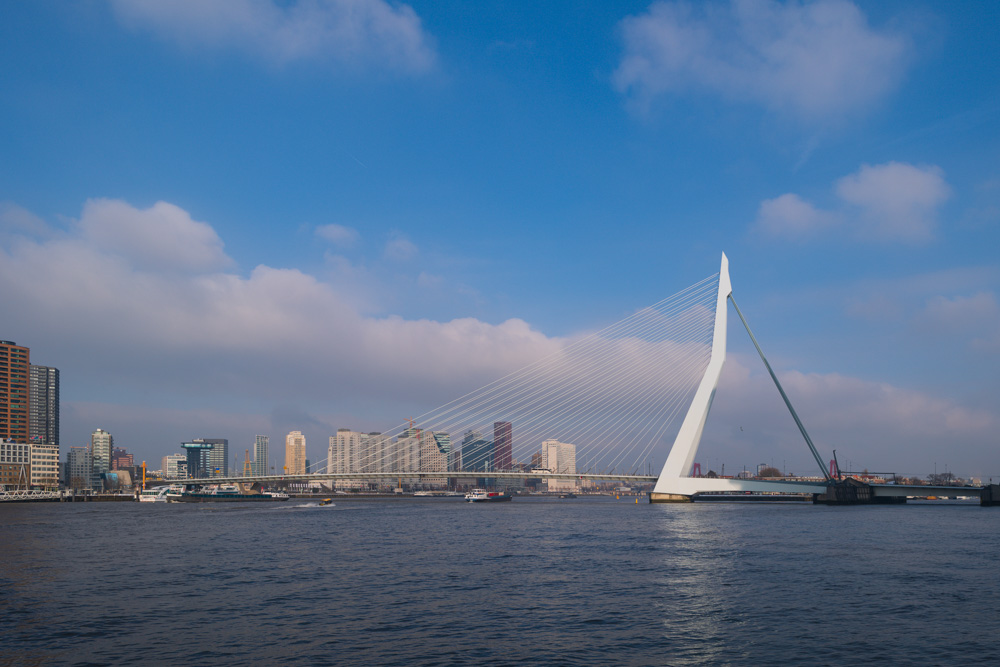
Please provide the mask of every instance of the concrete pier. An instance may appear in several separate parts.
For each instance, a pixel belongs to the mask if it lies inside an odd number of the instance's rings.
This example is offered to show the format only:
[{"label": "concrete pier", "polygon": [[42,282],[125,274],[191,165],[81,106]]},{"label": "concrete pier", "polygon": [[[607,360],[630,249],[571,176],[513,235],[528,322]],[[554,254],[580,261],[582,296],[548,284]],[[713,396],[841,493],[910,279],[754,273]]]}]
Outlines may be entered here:
[{"label": "concrete pier", "polygon": [[995,484],[984,485],[980,495],[980,506],[987,507],[1000,506],[1000,485]]}]

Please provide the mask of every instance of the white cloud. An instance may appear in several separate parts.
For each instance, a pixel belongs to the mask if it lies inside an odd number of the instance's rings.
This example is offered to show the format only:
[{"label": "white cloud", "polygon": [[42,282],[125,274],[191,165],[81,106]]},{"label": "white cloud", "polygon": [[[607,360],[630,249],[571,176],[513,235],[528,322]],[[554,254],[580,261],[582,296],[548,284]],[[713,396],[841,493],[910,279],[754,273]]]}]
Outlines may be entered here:
[{"label": "white cloud", "polygon": [[[403,416],[440,405],[558,350],[566,341],[546,336],[518,318],[494,324],[469,317],[443,321],[365,316],[333,285],[298,270],[257,266],[247,275],[217,271],[179,273],[123,257],[119,240],[81,225],[49,238],[0,244],[0,312],[18,314],[4,322],[4,337],[32,346],[32,360],[61,368],[65,402],[75,407],[66,420],[65,442],[79,445],[97,425],[122,434],[141,457],[152,460],[175,449],[178,439],[200,435],[250,443],[254,433],[267,428],[275,440],[297,420],[308,420],[320,438],[324,426],[376,428],[397,424]],[[952,467],[995,459],[995,451],[976,450],[997,428],[996,417],[924,394],[841,376],[785,372],[781,377],[816,440],[826,447],[872,451],[870,467],[903,459],[901,454],[932,451],[943,439],[969,454],[953,454]],[[745,425],[754,438],[747,463],[756,464],[761,452],[803,451],[792,426],[789,436],[774,432],[773,423],[790,423],[774,393],[763,376],[751,374],[732,356],[709,425],[715,447],[738,453],[740,447],[719,434],[729,424]],[[190,215],[174,206],[164,219],[189,226]],[[117,201],[126,217],[147,213]],[[963,312],[976,311],[970,304],[951,304]],[[989,312],[990,299],[975,299]],[[637,346],[635,359],[649,360]]]},{"label": "white cloud", "polygon": [[83,237],[106,250],[127,258],[138,266],[186,271],[208,271],[232,265],[232,260],[223,252],[223,243],[211,226],[194,220],[187,212],[173,204],[158,202],[148,209],[140,210],[120,200],[92,199],[85,203],[79,224]]},{"label": "white cloud", "polygon": [[421,271],[417,277],[417,285],[424,289],[435,289],[439,288],[443,285],[444,281],[443,277],[429,273],[425,271]]},{"label": "white cloud", "polygon": [[704,91],[734,100],[756,103],[809,120],[836,119],[848,114],[867,110],[898,86],[907,65],[910,43],[906,36],[872,28],[856,5],[842,0],[823,0],[807,3],[760,0],[735,0],[727,5],[678,2],[654,2],[644,14],[628,17],[620,25],[625,51],[613,80],[619,90],[647,102],[657,95]]},{"label": "white cloud", "polygon": [[759,206],[755,227],[765,234],[778,237],[801,238],[828,228],[846,225],[856,238],[869,241],[918,243],[932,240],[937,224],[938,210],[952,194],[941,169],[935,166],[917,166],[905,163],[890,162],[880,165],[862,165],[859,171],[837,180],[835,191],[840,203],[838,209],[831,211],[820,209],[792,192],[764,201]]},{"label": "white cloud", "polygon": [[840,199],[858,208],[865,223],[862,234],[878,239],[895,239],[907,241],[925,241],[931,239],[936,225],[937,209],[950,197],[951,189],[944,180],[942,169],[935,166],[918,166],[895,162],[879,165],[863,165],[859,171],[843,178],[838,182],[836,190]]},{"label": "white cloud", "polygon": [[38,216],[24,208],[11,202],[3,201],[0,205],[0,232],[17,233],[38,236],[48,234],[48,228],[45,222]]},{"label": "white cloud", "polygon": [[289,3],[270,0],[110,0],[115,13],[123,23],[150,31],[184,46],[234,47],[280,64],[300,60],[326,60],[349,66],[377,65],[408,72],[424,72],[433,67],[436,57],[431,38],[424,30],[419,17],[409,5],[390,3],[383,0],[293,0]]},{"label": "white cloud", "polygon": [[928,300],[923,311],[917,319],[919,323],[939,332],[962,335],[968,339],[973,348],[989,352],[1000,351],[1000,305],[992,292],[980,292],[973,295],[949,297],[939,295]]},{"label": "white cloud", "polygon": [[[840,375],[786,371],[778,373],[782,384],[825,462],[836,448],[843,468],[851,458],[855,468],[927,475],[933,462],[946,455],[953,468],[965,474],[985,474],[996,470],[998,464],[993,444],[1000,420],[990,411],[967,408],[953,401],[883,383]],[[818,467],[774,386],[758,359],[729,355],[698,457],[707,465],[716,465],[715,458],[728,459],[727,471],[775,460],[779,467],[785,458],[792,471],[801,474],[818,474]]]},{"label": "white cloud", "polygon": [[161,203],[142,211],[120,201],[88,200],[80,220],[67,234],[43,241],[24,239],[0,247],[0,312],[19,312],[16,330],[6,332],[71,361],[72,373],[100,378],[94,385],[113,388],[121,377],[139,385],[157,377],[154,384],[198,394],[281,395],[286,400],[364,396],[412,396],[414,386],[424,395],[448,399],[456,386],[472,388],[551,351],[556,343],[517,319],[495,325],[467,318],[443,322],[362,316],[356,303],[329,284],[298,270],[258,266],[245,276],[221,270],[229,262],[213,229],[172,204]]},{"label": "white cloud", "polygon": [[353,245],[360,239],[360,235],[356,229],[336,224],[328,224],[317,227],[315,231],[316,235],[338,246],[344,247],[348,247]]},{"label": "white cloud", "polygon": [[759,207],[756,224],[759,229],[768,235],[788,237],[806,237],[826,228],[835,222],[835,216],[829,212],[821,211],[797,195],[789,193],[776,198],[763,201]]},{"label": "white cloud", "polygon": [[399,236],[395,236],[386,243],[384,250],[384,257],[389,260],[404,261],[414,258],[418,253],[418,249],[416,245],[404,237]]}]

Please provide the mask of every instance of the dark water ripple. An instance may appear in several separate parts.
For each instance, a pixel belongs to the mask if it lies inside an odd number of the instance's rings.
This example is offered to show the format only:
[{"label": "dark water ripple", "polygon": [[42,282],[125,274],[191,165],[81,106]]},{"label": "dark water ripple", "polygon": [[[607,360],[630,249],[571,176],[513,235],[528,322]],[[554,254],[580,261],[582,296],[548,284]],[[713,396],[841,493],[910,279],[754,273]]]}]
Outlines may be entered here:
[{"label": "dark water ripple", "polygon": [[450,501],[346,502],[327,508],[292,503],[260,505],[58,504],[0,506],[0,665],[79,665],[151,663],[254,665],[285,664],[484,665],[549,664],[571,665],[950,664],[1000,664],[997,636],[1000,631],[1000,510],[950,506],[823,508],[804,505],[758,506],[727,505],[655,506],[603,499],[567,501],[521,499],[499,506],[478,506]]}]

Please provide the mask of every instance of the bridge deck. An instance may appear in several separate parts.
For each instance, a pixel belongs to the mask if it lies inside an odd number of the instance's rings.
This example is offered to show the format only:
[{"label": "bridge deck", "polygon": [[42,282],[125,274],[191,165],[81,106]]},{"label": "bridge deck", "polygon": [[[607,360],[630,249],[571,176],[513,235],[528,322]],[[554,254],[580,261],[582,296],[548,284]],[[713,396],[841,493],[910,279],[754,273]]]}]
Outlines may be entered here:
[{"label": "bridge deck", "polygon": [[438,479],[447,478],[534,479],[617,481],[653,483],[658,477],[647,475],[608,474],[597,474],[583,473],[579,474],[536,472],[432,471],[407,471],[409,472],[347,473],[330,474],[326,473],[316,473],[296,475],[238,476],[167,480],[147,480],[147,485],[174,484],[192,485],[197,484],[243,483],[247,484],[350,480]]}]

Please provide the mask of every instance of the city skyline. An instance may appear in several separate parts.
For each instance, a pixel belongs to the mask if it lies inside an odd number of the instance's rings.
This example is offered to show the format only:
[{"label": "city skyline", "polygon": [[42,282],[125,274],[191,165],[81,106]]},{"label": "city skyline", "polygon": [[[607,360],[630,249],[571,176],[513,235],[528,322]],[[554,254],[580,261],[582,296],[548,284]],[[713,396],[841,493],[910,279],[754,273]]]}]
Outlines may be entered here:
[{"label": "city skyline", "polygon": [[[818,447],[870,468],[925,475],[936,466],[974,477],[1000,476],[1000,306],[998,133],[997,6],[987,3],[845,1],[710,3],[639,2],[616,6],[516,3],[506,6],[364,1],[374,23],[339,26],[353,35],[354,52],[317,26],[338,26],[334,2],[315,5],[326,18],[302,33],[296,3],[257,3],[247,10],[258,30],[226,31],[231,4],[209,20],[182,4],[154,12],[153,5],[118,0],[74,5],[17,2],[0,7],[0,60],[7,75],[0,105],[5,160],[0,169],[0,311],[11,314],[0,333],[61,372],[61,452],[86,444],[95,427],[107,428],[138,460],[157,461],[199,433],[226,437],[238,453],[255,445],[254,435],[303,431],[310,461],[323,460],[329,438],[344,423],[361,432],[382,431],[451,400],[713,273],[723,250],[731,257],[734,293]],[[746,336],[731,327],[730,354],[700,451],[705,469],[769,463],[801,471],[814,466]]]}]

